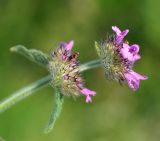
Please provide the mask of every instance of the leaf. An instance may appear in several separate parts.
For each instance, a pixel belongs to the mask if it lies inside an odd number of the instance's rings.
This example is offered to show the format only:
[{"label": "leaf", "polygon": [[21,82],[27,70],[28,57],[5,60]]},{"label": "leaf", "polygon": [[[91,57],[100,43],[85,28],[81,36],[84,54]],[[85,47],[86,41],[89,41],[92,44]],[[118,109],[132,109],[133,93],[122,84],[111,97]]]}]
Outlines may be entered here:
[{"label": "leaf", "polygon": [[100,58],[100,50],[98,42],[95,41],[95,47],[98,55]]},{"label": "leaf", "polygon": [[64,99],[62,94],[60,92],[58,88],[55,88],[55,107],[54,107],[52,112],[47,126],[44,132],[47,134],[52,130],[55,124],[55,123],[60,115],[61,111],[62,111],[63,99]]},{"label": "leaf", "polygon": [[34,49],[28,49],[22,45],[18,45],[13,47],[10,49],[10,51],[18,53],[24,56],[30,60],[42,66],[47,67],[47,66],[49,62],[49,58],[46,54],[41,51]]}]

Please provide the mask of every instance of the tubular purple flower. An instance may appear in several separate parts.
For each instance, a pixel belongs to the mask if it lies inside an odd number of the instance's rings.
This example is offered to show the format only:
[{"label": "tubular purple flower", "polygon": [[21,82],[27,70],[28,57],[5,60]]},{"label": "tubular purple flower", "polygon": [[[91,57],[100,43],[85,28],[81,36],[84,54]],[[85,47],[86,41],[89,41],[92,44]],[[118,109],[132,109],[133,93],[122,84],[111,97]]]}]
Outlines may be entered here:
[{"label": "tubular purple flower", "polygon": [[139,87],[140,80],[146,80],[149,78],[147,76],[143,76],[133,71],[131,71],[129,72],[124,74],[125,77],[128,83],[129,87],[133,89],[135,92]]},{"label": "tubular purple flower", "polygon": [[127,29],[123,31],[122,31],[116,26],[112,26],[112,30],[116,33],[116,38],[117,44],[120,44],[125,36],[128,34],[129,30]]},{"label": "tubular purple flower", "polygon": [[105,68],[105,72],[106,78],[110,80],[114,80],[120,83],[121,84],[126,81],[131,89],[133,89],[133,91],[136,91],[139,87],[140,80],[145,80],[149,78],[147,76],[143,76],[133,71],[133,69],[132,69],[135,62],[136,61],[141,58],[139,54],[138,53],[140,48],[139,45],[135,44],[131,45],[130,46],[128,42],[124,42],[123,39],[127,34],[130,31],[127,29],[125,30],[121,32],[121,31],[118,27],[114,26],[112,26],[112,29],[115,33],[115,35],[108,35],[106,40],[103,41],[99,43],[96,42],[96,48],[100,57],[101,57],[102,63],[103,64]]},{"label": "tubular purple flower", "polygon": [[94,91],[92,91],[86,88],[83,88],[81,91],[81,93],[85,95],[86,97],[86,102],[89,103],[87,102],[92,102],[91,96],[95,96],[96,94],[96,92]]},{"label": "tubular purple flower", "polygon": [[79,68],[79,64],[77,60],[79,54],[77,53],[72,54],[72,50],[74,43],[75,42],[71,41],[68,43],[62,42],[60,43],[60,47],[55,50],[52,54],[51,56],[51,60],[49,64],[49,70],[52,76],[52,80],[51,85],[54,87],[58,87],[63,95],[76,97],[82,95],[86,96],[86,102],[88,103],[92,101],[91,96],[95,96],[96,94],[96,92],[83,87],[84,82],[81,76]]},{"label": "tubular purple flower", "polygon": [[61,47],[62,45],[65,49],[66,50],[70,52],[71,52],[72,49],[74,44],[74,41],[73,40],[68,43],[68,44],[64,42],[61,42]]}]

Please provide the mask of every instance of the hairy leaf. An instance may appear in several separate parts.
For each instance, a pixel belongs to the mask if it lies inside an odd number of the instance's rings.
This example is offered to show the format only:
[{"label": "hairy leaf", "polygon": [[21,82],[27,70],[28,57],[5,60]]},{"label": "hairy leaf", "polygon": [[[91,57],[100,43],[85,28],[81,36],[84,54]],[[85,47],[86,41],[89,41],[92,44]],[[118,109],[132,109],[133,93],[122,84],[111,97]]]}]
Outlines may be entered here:
[{"label": "hairy leaf", "polygon": [[14,52],[18,53],[24,56],[30,60],[42,66],[46,67],[48,65],[49,59],[47,55],[41,51],[34,49],[28,49],[25,47],[21,45],[18,45],[13,47],[10,49],[13,53]]},{"label": "hairy leaf", "polygon": [[95,47],[98,55],[100,58],[100,51],[98,43],[95,41]]},{"label": "hairy leaf", "polygon": [[51,132],[51,131],[53,128],[55,124],[55,123],[59,116],[62,110],[63,100],[63,95],[61,94],[59,89],[57,88],[55,88],[55,107],[54,107],[52,112],[47,126],[44,132],[47,134],[47,133]]}]

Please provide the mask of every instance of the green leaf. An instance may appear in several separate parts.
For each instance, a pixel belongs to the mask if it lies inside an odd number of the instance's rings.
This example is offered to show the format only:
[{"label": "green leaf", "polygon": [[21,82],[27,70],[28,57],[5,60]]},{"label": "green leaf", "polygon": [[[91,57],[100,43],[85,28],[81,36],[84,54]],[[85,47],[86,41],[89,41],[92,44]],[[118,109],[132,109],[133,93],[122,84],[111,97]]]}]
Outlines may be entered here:
[{"label": "green leaf", "polygon": [[95,47],[98,55],[100,58],[100,50],[98,42],[95,41]]},{"label": "green leaf", "polygon": [[25,47],[21,45],[19,45],[12,47],[10,50],[10,51],[18,53],[24,56],[30,60],[42,66],[47,67],[49,61],[49,57],[44,53],[41,51],[39,51],[35,49],[28,49]]},{"label": "green leaf", "polygon": [[55,105],[52,112],[47,126],[44,132],[47,134],[47,133],[51,132],[51,131],[53,128],[55,124],[55,123],[59,116],[62,110],[63,100],[64,99],[62,94],[61,94],[59,89],[57,88],[55,88]]}]

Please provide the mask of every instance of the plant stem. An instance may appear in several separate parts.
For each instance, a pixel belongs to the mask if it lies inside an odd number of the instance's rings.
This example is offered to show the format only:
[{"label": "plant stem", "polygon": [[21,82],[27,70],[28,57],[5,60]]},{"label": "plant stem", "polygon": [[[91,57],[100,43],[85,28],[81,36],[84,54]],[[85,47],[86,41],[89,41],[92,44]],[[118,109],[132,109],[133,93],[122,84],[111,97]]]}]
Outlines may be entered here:
[{"label": "plant stem", "polygon": [[100,66],[101,65],[101,61],[99,60],[94,60],[92,61],[91,61],[81,65],[80,68],[80,72],[81,72],[95,68]]},{"label": "plant stem", "polygon": [[[51,80],[51,76],[49,75],[41,79],[32,83],[29,85],[17,91],[11,95],[0,102],[0,113],[1,113],[9,108],[18,102],[24,99],[38,90],[49,84],[49,83]],[[82,72],[88,70],[98,67],[101,65],[100,60],[95,60],[91,61],[81,65],[80,67],[80,71]]]},{"label": "plant stem", "polygon": [[4,100],[0,102],[0,113],[4,111],[9,108],[16,103],[27,97],[38,90],[47,85],[50,80],[51,80],[51,76],[49,75],[41,79],[32,83],[29,85],[17,91],[8,97],[4,99]]}]

